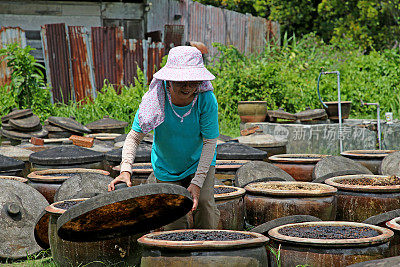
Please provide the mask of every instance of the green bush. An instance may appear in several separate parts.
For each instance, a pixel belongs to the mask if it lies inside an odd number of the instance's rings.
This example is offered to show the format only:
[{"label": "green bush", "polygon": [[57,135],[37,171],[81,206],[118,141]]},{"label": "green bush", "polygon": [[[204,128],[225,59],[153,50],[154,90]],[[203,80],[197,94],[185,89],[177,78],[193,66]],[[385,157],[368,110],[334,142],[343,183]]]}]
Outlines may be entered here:
[{"label": "green bush", "polygon": [[[303,110],[307,107],[316,108],[322,108],[317,95],[317,79],[322,66],[326,71],[333,70],[340,70],[342,100],[349,100],[353,102],[351,114],[352,118],[376,118],[376,107],[361,108],[359,104],[361,99],[368,102],[380,102],[382,112],[392,112],[396,118],[400,116],[400,98],[399,94],[400,82],[400,54],[398,49],[388,49],[381,52],[373,51],[366,55],[351,42],[345,40],[339,45],[327,45],[312,33],[299,40],[294,37],[290,38],[285,37],[281,47],[269,46],[262,55],[246,57],[235,48],[214,44],[219,49],[219,54],[208,68],[218,77],[213,82],[216,96],[218,100],[221,131],[226,134],[238,135],[239,117],[237,113],[237,103],[241,100],[263,100],[268,102],[268,108],[272,110],[281,107],[287,111],[295,113]],[[328,75],[321,78],[320,88],[322,99],[326,101],[337,100],[337,80],[335,75]]]}]

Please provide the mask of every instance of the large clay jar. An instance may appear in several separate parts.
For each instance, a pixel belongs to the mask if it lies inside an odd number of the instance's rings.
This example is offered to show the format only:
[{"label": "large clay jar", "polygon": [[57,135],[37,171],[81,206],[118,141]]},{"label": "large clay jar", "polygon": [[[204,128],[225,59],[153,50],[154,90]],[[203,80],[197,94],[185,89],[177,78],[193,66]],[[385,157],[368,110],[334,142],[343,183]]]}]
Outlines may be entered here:
[{"label": "large clay jar", "polygon": [[363,175],[352,175],[340,176],[327,179],[325,183],[338,189],[337,198],[337,220],[361,222],[372,216],[400,208],[400,179],[396,177],[383,176],[377,175]]},{"label": "large clay jar", "polygon": [[343,156],[349,158],[361,164],[369,169],[372,173],[377,175],[380,174],[380,168],[382,161],[387,155],[391,153],[396,152],[396,150],[348,150],[350,151],[345,151],[340,154]]},{"label": "large clay jar", "polygon": [[[304,266],[323,267],[327,266],[340,267],[360,262],[385,258],[389,252],[389,242],[393,236],[393,232],[388,229],[372,225],[350,222],[340,222],[328,221],[326,222],[312,222],[289,224],[274,228],[268,232],[271,241],[270,245],[275,250],[280,249],[280,256],[281,266],[296,266],[300,265]],[[271,254],[270,266],[277,266],[277,261],[275,256]]]},{"label": "large clay jar", "polygon": [[267,115],[267,102],[265,101],[239,101],[238,104],[238,113],[242,122],[244,123],[251,122],[264,122]]},{"label": "large clay jar", "polygon": [[244,220],[245,210],[244,201],[243,197],[246,191],[242,188],[220,185],[214,185],[214,196],[215,202],[220,213],[220,217],[218,227],[218,229],[233,230],[243,230],[244,224]]},{"label": "large clay jar", "polygon": [[304,182],[257,182],[245,186],[246,193],[245,197],[246,215],[247,221],[252,225],[257,226],[269,221],[282,217],[293,215],[311,215],[324,220],[334,220],[336,215],[336,195],[337,190],[333,187],[321,184],[308,183]]},{"label": "large clay jar", "polygon": [[214,266],[218,267],[227,266],[268,266],[268,262],[266,249],[264,245],[268,242],[268,238],[258,233],[237,231],[221,230],[194,230],[178,230],[172,231],[151,233],[144,236],[137,240],[143,247],[141,263],[141,267],[166,266],[186,266],[197,267]]},{"label": "large clay jar", "polygon": [[102,170],[91,169],[75,168],[70,169],[51,169],[31,172],[28,176],[29,182],[28,184],[37,190],[46,198],[49,203],[53,203],[55,194],[64,181],[77,174],[82,173],[96,173],[105,175],[109,175],[109,172]]},{"label": "large clay jar", "polygon": [[87,264],[89,266],[93,264],[119,266],[124,266],[128,265],[133,266],[139,263],[140,259],[140,250],[137,243],[137,238],[140,236],[129,236],[98,241],[88,242],[74,242],[61,239],[57,233],[57,219],[69,208],[87,199],[72,199],[53,203],[44,210],[48,213],[43,216],[49,216],[48,236],[53,259],[58,266],[83,266]]},{"label": "large clay jar", "polygon": [[386,226],[394,232],[394,237],[392,241],[391,239],[390,246],[390,255],[393,256],[399,256],[400,254],[400,217],[398,217],[386,222]]},{"label": "large clay jar", "polygon": [[272,164],[280,168],[292,176],[295,180],[300,181],[310,182],[313,180],[312,173],[316,164],[323,158],[327,155],[311,154],[281,154],[279,155],[275,155],[268,158]]}]

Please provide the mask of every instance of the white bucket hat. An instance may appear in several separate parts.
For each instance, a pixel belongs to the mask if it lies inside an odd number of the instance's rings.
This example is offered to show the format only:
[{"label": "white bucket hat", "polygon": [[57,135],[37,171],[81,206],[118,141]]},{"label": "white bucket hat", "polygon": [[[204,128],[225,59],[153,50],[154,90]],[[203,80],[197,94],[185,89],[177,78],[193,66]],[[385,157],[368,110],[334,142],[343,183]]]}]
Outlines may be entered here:
[{"label": "white bucket hat", "polygon": [[215,79],[215,76],[205,68],[201,52],[197,48],[189,46],[179,46],[172,48],[169,52],[168,57],[166,65],[153,75],[153,77],[160,80],[177,81],[209,81]]}]

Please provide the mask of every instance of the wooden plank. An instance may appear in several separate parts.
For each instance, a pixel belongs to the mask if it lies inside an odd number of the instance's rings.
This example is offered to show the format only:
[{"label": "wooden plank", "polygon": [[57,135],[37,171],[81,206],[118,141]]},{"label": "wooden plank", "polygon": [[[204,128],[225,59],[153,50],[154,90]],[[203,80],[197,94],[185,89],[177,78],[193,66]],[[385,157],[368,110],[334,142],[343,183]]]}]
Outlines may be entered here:
[{"label": "wooden plank", "polygon": [[61,9],[61,5],[52,3],[51,2],[47,3],[22,2],[14,2],[8,1],[10,2],[0,2],[0,14],[26,15],[49,15],[58,16],[62,15]]},{"label": "wooden plank", "polygon": [[112,3],[108,2],[110,3],[102,3],[102,5],[101,10],[102,10],[101,14],[102,18],[117,19],[142,19],[144,15],[144,4],[140,3]]}]

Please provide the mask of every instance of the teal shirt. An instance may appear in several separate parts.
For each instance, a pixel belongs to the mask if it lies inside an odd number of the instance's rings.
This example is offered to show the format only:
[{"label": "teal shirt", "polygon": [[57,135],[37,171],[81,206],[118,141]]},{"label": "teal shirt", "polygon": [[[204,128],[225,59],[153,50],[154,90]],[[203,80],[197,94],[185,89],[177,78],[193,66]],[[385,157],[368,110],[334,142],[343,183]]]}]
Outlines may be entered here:
[{"label": "teal shirt", "polygon": [[[184,118],[183,122],[174,114],[166,94],[165,105],[165,121],[154,130],[154,141],[151,154],[151,160],[155,176],[158,180],[165,181],[178,181],[196,172],[203,146],[203,138],[212,139],[219,137],[218,116],[218,106],[216,98],[212,91],[201,92],[190,114]],[[184,107],[180,107],[173,105],[174,110],[182,117],[191,108],[191,104]],[[137,111],[132,127],[132,129],[138,132],[142,132],[139,123]],[[216,161],[216,150],[214,156],[211,166],[214,166]]]}]

